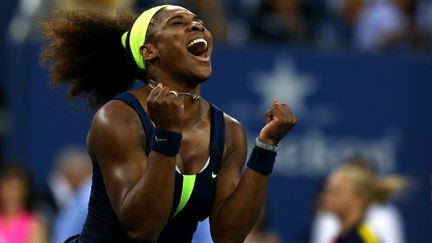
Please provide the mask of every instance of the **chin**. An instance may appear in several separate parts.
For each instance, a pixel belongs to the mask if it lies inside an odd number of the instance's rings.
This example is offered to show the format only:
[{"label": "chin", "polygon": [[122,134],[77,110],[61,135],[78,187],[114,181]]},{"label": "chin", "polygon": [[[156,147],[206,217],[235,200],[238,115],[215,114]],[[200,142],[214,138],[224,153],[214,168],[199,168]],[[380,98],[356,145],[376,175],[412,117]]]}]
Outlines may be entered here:
[{"label": "chin", "polygon": [[204,82],[211,78],[212,74],[212,69],[210,68],[206,70],[199,70],[199,72],[196,72],[194,76],[193,74],[195,80],[196,80],[200,83]]}]

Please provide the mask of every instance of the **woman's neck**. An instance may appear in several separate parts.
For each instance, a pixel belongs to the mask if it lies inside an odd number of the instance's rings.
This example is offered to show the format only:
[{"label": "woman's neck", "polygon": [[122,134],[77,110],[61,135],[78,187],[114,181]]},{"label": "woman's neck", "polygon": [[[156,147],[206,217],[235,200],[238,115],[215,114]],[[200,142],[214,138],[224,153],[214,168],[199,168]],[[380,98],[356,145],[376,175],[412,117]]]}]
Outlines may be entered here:
[{"label": "woman's neck", "polygon": [[13,203],[15,204],[4,205],[2,206],[1,213],[2,217],[6,218],[6,219],[10,218],[14,218],[15,216],[19,214],[23,211],[23,207],[18,203]]},{"label": "woman's neck", "polygon": [[193,80],[193,78],[185,75],[175,74],[161,70],[162,69],[157,69],[153,70],[149,70],[149,79],[154,81],[158,83],[162,83],[163,85],[172,89],[178,92],[193,92],[199,94],[199,84],[202,83],[198,80]]},{"label": "woman's neck", "polygon": [[195,124],[199,124],[200,120],[205,119],[207,112],[205,112],[205,108],[206,102],[201,98],[200,93],[200,89],[199,85],[193,86],[188,86],[182,83],[171,81],[168,79],[161,79],[157,81],[153,80],[154,79],[149,79],[147,85],[151,89],[157,86],[159,82],[163,84],[163,86],[168,88],[171,90],[175,91],[180,95],[184,97],[184,110],[185,114],[184,127],[188,127]]},{"label": "woman's neck", "polygon": [[[164,87],[168,87],[171,90],[175,91],[180,95],[184,95],[186,101],[186,98],[192,98],[192,102],[200,99],[200,89],[199,85],[191,86],[179,84],[178,82],[163,81],[159,81],[162,83]],[[152,79],[149,79],[147,85],[151,88],[152,88],[156,87],[159,82],[158,82]]]},{"label": "woman's neck", "polygon": [[341,224],[341,233],[344,234],[351,230],[356,224],[358,224],[363,217],[364,213],[364,210],[359,208],[352,208],[352,210],[346,214],[340,216]]}]

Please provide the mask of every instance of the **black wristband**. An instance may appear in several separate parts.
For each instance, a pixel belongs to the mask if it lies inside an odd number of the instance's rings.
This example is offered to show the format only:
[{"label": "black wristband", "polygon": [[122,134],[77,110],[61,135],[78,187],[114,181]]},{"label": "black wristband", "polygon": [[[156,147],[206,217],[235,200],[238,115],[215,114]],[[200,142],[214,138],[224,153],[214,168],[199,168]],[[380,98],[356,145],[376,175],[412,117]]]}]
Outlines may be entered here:
[{"label": "black wristband", "polygon": [[273,167],[277,153],[273,151],[268,150],[255,146],[249,158],[247,165],[250,168],[264,175],[269,175],[272,173]]},{"label": "black wristband", "polygon": [[154,135],[151,144],[151,149],[161,154],[168,156],[174,156],[179,153],[181,143],[182,135],[181,133],[173,132],[172,131],[155,128],[154,133]]}]

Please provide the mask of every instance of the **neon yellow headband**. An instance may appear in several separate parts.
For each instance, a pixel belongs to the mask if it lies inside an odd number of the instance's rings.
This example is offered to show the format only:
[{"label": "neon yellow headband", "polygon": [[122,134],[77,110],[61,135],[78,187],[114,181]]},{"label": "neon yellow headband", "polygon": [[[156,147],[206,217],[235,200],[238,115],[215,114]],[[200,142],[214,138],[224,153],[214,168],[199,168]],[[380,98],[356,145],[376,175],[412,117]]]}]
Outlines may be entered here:
[{"label": "neon yellow headband", "polygon": [[[172,5],[160,5],[162,6],[157,6],[149,9],[143,12],[135,21],[131,29],[129,36],[129,44],[131,52],[136,64],[140,69],[145,70],[145,63],[143,58],[140,52],[140,48],[145,44],[147,31],[150,23],[155,14],[161,9]],[[126,44],[128,32],[125,32],[122,36],[121,40],[124,48],[126,48]]]}]

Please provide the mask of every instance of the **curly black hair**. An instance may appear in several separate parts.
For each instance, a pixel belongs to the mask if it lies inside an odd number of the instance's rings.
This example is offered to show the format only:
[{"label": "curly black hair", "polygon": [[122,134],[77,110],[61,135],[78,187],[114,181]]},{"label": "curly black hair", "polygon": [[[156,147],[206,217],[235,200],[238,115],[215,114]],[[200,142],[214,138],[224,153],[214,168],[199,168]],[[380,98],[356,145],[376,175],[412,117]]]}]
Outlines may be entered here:
[{"label": "curly black hair", "polygon": [[134,64],[130,55],[122,46],[121,37],[125,31],[129,31],[136,17],[132,12],[120,11],[115,14],[109,14],[97,9],[75,9],[73,10],[60,10],[53,13],[43,24],[44,30],[43,35],[48,41],[42,50],[40,58],[42,65],[48,67],[50,74],[50,84],[55,86],[60,85],[69,85],[68,98],[81,97],[87,98],[91,107],[95,107],[104,103],[117,94],[130,88],[136,79],[145,79],[145,73]]}]

